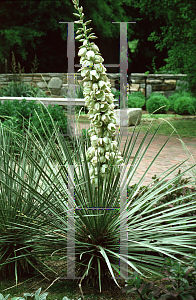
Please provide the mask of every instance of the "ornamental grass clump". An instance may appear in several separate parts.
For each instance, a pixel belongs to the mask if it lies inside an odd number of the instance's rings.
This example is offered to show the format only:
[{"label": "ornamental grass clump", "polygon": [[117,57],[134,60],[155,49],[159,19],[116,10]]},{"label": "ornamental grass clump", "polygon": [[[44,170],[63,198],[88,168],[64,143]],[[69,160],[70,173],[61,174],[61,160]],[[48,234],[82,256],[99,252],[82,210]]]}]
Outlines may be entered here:
[{"label": "ornamental grass clump", "polygon": [[114,96],[111,90],[111,85],[106,75],[106,69],[102,64],[104,60],[101,55],[98,47],[94,42],[90,42],[90,39],[94,39],[97,37],[91,32],[92,28],[87,29],[86,27],[91,21],[84,22],[83,8],[79,6],[79,0],[73,0],[74,6],[78,12],[73,14],[81,19],[74,22],[82,25],[82,27],[75,33],[79,35],[75,38],[84,43],[82,44],[78,53],[82,67],[79,71],[81,71],[81,75],[83,78],[84,91],[83,91],[85,98],[85,104],[89,110],[88,115],[91,122],[91,128],[89,132],[91,142],[91,146],[87,151],[87,161],[90,162],[90,175],[93,183],[97,185],[98,184],[97,173],[98,171],[97,164],[100,163],[100,172],[103,179],[106,175],[106,169],[109,169],[113,165],[117,165],[113,169],[114,173],[119,173],[118,165],[122,164],[123,160],[116,141],[115,142],[116,120],[114,114],[114,106],[113,102]]}]

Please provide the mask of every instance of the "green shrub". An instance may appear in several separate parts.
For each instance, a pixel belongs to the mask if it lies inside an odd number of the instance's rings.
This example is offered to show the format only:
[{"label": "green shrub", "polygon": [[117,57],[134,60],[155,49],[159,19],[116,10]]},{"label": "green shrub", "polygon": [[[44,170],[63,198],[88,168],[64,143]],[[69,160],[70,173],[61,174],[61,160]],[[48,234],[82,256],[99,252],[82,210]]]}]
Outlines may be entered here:
[{"label": "green shrub", "polygon": [[[163,114],[167,112],[170,106],[170,103],[168,99],[164,96],[159,93],[152,93],[148,99],[146,103],[147,112],[148,111],[150,113],[154,113],[152,112],[156,111],[155,113],[159,114],[163,113]],[[166,107],[162,107],[162,106],[164,106]],[[163,108],[159,109],[161,107]]]},{"label": "green shrub", "polygon": [[196,115],[196,98],[191,98],[192,100],[188,108],[188,112],[192,115]]},{"label": "green shrub", "polygon": [[169,109],[173,111],[174,111],[174,107],[175,101],[179,98],[180,94],[177,92],[173,93],[170,97],[169,95],[168,99],[170,103],[170,108]]},{"label": "green shrub", "polygon": [[0,97],[8,96],[9,97],[47,97],[44,91],[43,92],[40,88],[32,86],[27,83],[21,82],[13,82],[12,80],[12,82],[7,85],[9,86],[3,87],[0,90]]},{"label": "green shrub", "polygon": [[[44,138],[44,131],[40,124],[39,120],[35,111],[43,118],[43,121],[52,133],[53,127],[50,118],[46,111],[45,107],[35,101],[36,100],[26,101],[24,98],[22,101],[16,100],[11,101],[9,100],[5,101],[4,103],[0,105],[0,119],[4,125],[11,125],[17,132],[22,133],[24,132],[24,128],[28,128],[29,120],[30,118],[33,123],[39,134]],[[53,119],[58,125],[60,129],[61,134],[67,134],[67,118],[61,106],[57,105],[53,107],[49,104],[48,110],[51,115]],[[38,134],[35,132],[36,136]]]},{"label": "green shrub", "polygon": [[18,118],[20,117],[20,115],[27,119],[29,118],[29,116],[34,112],[32,111],[38,107],[38,105],[35,100],[27,101],[24,99],[22,99],[21,103],[20,101],[16,99],[12,101],[10,100],[3,101],[3,105],[0,101],[0,118],[3,120],[7,118],[3,118],[3,116],[7,116],[14,117],[14,116]]},{"label": "green shrub", "polygon": [[120,91],[119,90],[111,89],[111,91],[113,94],[114,95],[114,99],[119,99],[120,93]]},{"label": "green shrub", "polygon": [[170,258],[166,258],[164,265],[162,269],[163,277],[156,280],[150,281],[143,278],[135,271],[128,281],[123,291],[125,291],[131,296],[134,294],[139,296],[138,300],[146,299],[159,300],[181,299],[188,300],[194,300],[196,296],[196,286],[195,282],[196,278],[196,259],[190,260],[189,258],[189,264],[184,266],[178,261],[174,260]]},{"label": "green shrub", "polygon": [[[145,96],[141,93],[143,92],[134,92],[136,93],[128,94],[128,108],[142,108],[145,104]],[[112,89],[112,93],[113,93],[115,99],[119,99],[120,93],[120,92],[121,91],[117,90]]]},{"label": "green shrub", "polygon": [[[67,117],[66,117],[62,107],[58,105],[54,105],[54,106],[49,105],[48,108],[48,110],[52,117],[54,121],[58,126],[61,134],[66,135],[67,133]],[[51,122],[51,120],[45,108],[46,107],[39,107],[39,116],[43,119],[41,120],[45,123],[44,125],[44,129],[48,128],[51,134],[53,131],[53,126]],[[44,137],[44,131],[41,126],[40,128],[40,123],[38,117],[36,113],[35,112],[32,116],[31,120],[36,127],[36,128],[41,136]]]},{"label": "green shrub", "polygon": [[188,113],[193,115],[196,114],[196,98],[193,97],[189,92],[183,91],[177,91],[168,98],[168,99],[170,102],[170,109],[174,111],[179,114]]},{"label": "green shrub", "polygon": [[189,106],[191,106],[192,100],[192,98],[188,96],[182,96],[178,97],[175,101],[174,106],[174,111],[178,114],[188,114],[189,112]]},{"label": "green shrub", "polygon": [[130,94],[128,96],[128,108],[142,108],[145,104],[145,97],[141,92],[138,92]]}]

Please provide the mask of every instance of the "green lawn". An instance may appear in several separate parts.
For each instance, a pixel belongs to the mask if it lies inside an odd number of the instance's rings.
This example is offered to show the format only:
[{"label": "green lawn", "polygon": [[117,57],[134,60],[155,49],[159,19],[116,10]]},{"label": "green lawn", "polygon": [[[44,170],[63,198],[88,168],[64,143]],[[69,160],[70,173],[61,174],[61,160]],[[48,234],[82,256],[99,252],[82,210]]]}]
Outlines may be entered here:
[{"label": "green lawn", "polygon": [[181,119],[185,117],[180,115],[174,114],[152,114],[154,115],[150,114],[143,114],[142,117],[142,119],[157,119],[161,118],[172,119],[177,118]]},{"label": "green lawn", "polygon": [[[193,118],[188,119],[188,117],[186,117],[178,115],[170,114],[167,115],[163,114],[159,114],[155,115],[143,114],[142,117],[143,123],[142,127],[141,132],[145,132],[148,128],[151,121],[152,119],[153,121],[152,126],[149,132],[150,133],[154,133],[158,126],[161,122],[161,118],[165,120],[167,120],[162,122],[161,126],[157,133],[157,134],[164,135],[169,135],[171,134],[173,130],[171,126],[172,125],[177,131],[180,136],[185,137],[196,137],[196,116]],[[90,123],[90,122],[87,115],[80,115],[79,122],[82,123]],[[128,130],[132,132],[134,129],[133,125],[132,127]]]},{"label": "green lawn", "polygon": [[[161,119],[157,119],[155,118],[152,123],[149,133],[153,134],[158,127],[160,123],[161,125],[157,133],[157,134],[162,135],[169,135],[171,134],[173,130],[172,126],[177,130],[178,134],[182,137],[196,137],[196,118],[192,119],[189,119],[179,118],[179,120],[175,120],[164,118],[162,116],[162,118],[167,120],[167,123],[164,119],[164,121],[161,123],[162,120]],[[141,130],[141,132],[146,132],[150,124],[150,119],[148,123],[144,121],[148,118],[142,118],[142,120],[144,120]],[[128,130],[133,131],[134,127],[132,127]],[[176,132],[173,134],[177,134]],[[136,131],[138,130],[137,128]]]}]

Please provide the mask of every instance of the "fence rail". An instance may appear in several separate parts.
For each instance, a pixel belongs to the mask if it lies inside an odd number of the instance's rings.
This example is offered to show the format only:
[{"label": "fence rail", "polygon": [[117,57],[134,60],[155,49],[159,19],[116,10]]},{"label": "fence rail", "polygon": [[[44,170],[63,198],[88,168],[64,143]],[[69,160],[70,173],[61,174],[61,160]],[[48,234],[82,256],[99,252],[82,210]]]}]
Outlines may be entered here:
[{"label": "fence rail", "polygon": [[[48,106],[49,105],[53,105],[57,104],[63,106],[67,106],[67,104],[71,105],[85,106],[85,100],[83,99],[77,98],[73,99],[65,98],[48,98],[30,97],[8,97],[4,96],[6,97],[0,97],[0,101],[3,102],[7,100],[12,100],[10,101],[16,100],[23,101],[21,100],[25,99],[28,101],[34,100],[39,101],[41,101],[44,105]],[[119,105],[119,101],[118,99],[114,99],[114,103],[116,107]]]}]

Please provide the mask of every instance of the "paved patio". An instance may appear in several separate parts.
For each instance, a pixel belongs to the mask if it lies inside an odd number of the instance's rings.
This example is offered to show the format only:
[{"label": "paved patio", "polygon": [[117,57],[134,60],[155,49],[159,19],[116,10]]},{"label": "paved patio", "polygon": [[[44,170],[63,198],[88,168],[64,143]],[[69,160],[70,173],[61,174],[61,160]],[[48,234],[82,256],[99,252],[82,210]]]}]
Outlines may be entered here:
[{"label": "paved patio", "polygon": [[[181,142],[177,136],[172,136],[167,143],[161,152],[158,157],[149,170],[145,177],[143,184],[149,184],[152,180],[152,176],[156,175],[160,175],[176,164],[178,164],[184,160],[188,158],[188,156]],[[147,169],[152,160],[164,144],[168,137],[161,135],[157,135],[152,142],[139,165],[132,181],[131,180],[131,184],[137,183]],[[192,155],[192,158],[188,160],[187,164],[191,167],[191,162],[196,164],[196,137],[190,138],[192,137],[185,137],[187,138],[182,138],[182,140]],[[138,137],[131,157],[130,164],[144,136],[144,133],[142,133]],[[91,124],[80,123],[80,129],[84,128],[88,129]],[[145,148],[152,136],[150,133],[144,144],[143,148]],[[121,144],[121,152],[123,148],[126,138],[127,137],[123,136]],[[168,178],[173,179],[178,172],[179,168]],[[192,176],[191,170],[190,173],[186,173],[186,175],[182,177],[185,178]],[[183,172],[184,167],[188,167],[184,163],[180,168]],[[132,134],[131,132],[127,131],[130,137]],[[196,174],[196,166],[195,168],[195,176]]]}]

